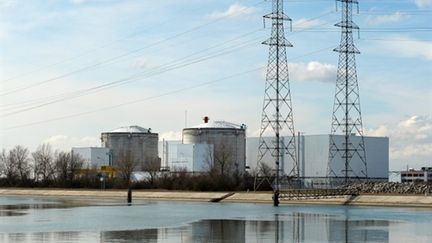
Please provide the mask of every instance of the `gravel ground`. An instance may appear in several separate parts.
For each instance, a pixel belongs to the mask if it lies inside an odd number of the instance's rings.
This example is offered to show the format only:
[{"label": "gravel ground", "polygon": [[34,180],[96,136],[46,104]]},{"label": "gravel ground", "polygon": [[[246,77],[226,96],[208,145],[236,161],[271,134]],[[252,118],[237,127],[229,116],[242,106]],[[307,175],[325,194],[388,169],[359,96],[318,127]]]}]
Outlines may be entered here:
[{"label": "gravel ground", "polygon": [[362,183],[358,183],[347,185],[342,186],[338,188],[349,190],[358,193],[371,193],[375,194],[375,193],[404,194],[432,194],[432,184],[422,183],[407,183],[385,182],[366,182]]}]

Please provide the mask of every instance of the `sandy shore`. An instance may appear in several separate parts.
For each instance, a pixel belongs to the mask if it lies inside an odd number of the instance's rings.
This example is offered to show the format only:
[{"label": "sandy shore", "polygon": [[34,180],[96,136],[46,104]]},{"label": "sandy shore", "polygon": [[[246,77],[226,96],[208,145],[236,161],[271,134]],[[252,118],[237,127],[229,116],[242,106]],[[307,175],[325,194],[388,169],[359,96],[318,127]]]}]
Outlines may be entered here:
[{"label": "sandy shore", "polygon": [[[272,196],[271,192],[199,192],[177,191],[163,191],[141,190],[133,190],[133,198],[139,200],[176,200],[180,201],[225,202],[254,203],[272,203]],[[353,198],[348,196],[344,197],[328,199],[317,199],[297,200],[287,201],[282,199],[281,204],[308,204],[331,205],[347,205],[370,206],[412,207],[427,207],[432,208],[432,196],[415,196],[409,195],[405,196],[395,195],[361,195]],[[127,190],[86,190],[56,189],[32,189],[0,188],[0,196],[12,195],[23,196],[69,197],[76,199],[101,199],[105,198],[110,199],[126,200],[127,196]]]}]

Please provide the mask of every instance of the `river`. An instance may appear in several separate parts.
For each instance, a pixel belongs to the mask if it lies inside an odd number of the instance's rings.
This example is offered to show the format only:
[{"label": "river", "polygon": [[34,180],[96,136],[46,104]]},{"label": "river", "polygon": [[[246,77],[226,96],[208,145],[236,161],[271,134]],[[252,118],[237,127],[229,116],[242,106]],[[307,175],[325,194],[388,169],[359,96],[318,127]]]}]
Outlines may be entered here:
[{"label": "river", "polygon": [[432,242],[432,210],[416,208],[333,206],[313,206],[283,205],[279,207],[263,204],[241,203],[171,202],[165,201],[136,201],[131,205],[115,200],[87,200],[59,198],[1,196],[0,201],[0,242],[249,242]]}]

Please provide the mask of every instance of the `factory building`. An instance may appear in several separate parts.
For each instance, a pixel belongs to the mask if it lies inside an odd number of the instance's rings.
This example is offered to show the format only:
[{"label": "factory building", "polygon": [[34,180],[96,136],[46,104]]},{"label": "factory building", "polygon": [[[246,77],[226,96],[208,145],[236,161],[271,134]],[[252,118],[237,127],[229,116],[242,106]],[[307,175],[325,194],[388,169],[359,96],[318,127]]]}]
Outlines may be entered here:
[{"label": "factory building", "polygon": [[187,172],[208,172],[213,166],[213,145],[209,144],[182,144],[181,141],[162,141],[160,144],[161,148],[158,150],[163,152],[159,155],[162,159],[162,170],[174,172],[184,171]]},{"label": "factory building", "polygon": [[421,170],[409,169],[406,171],[401,171],[400,175],[401,177],[401,182],[431,182],[432,180],[432,167],[422,167]]},{"label": "factory building", "polygon": [[[302,135],[296,139],[298,151],[298,156],[299,172],[300,176],[305,178],[306,184],[323,179],[327,176],[330,135]],[[364,136],[368,177],[383,180],[388,180],[389,156],[389,139],[386,137],[372,137]],[[257,170],[257,157],[259,137],[252,137],[247,139],[247,147],[246,152],[248,164],[252,170]],[[345,161],[341,159],[339,160],[333,160],[332,168],[335,173],[332,177],[344,177],[344,169]],[[281,168],[287,175],[293,167],[293,161],[290,160],[288,155],[285,154],[282,159]],[[362,170],[361,161],[357,158],[353,158],[351,162],[352,174],[362,175]],[[274,158],[268,153],[263,159],[263,162],[273,168],[274,166]],[[334,140],[338,143],[342,144],[344,140],[344,135],[334,135]],[[351,140],[361,139],[360,136],[352,135]],[[284,137],[282,142],[287,142],[288,138]],[[264,139],[272,140],[273,138],[269,137]]]},{"label": "factory building", "polygon": [[111,149],[112,153],[112,166],[117,167],[127,160],[132,161],[135,165],[135,170],[146,170],[147,166],[160,167],[160,160],[158,156],[158,133],[152,133],[150,128],[146,129],[139,126],[128,126],[118,128],[109,132],[105,132],[101,134],[101,142],[103,147]]},{"label": "factory building", "polygon": [[207,172],[212,169],[225,174],[244,174],[246,166],[246,126],[223,121],[219,121],[209,122],[209,118],[205,116],[203,124],[183,129],[181,141],[163,141],[159,143],[160,156],[162,159],[162,169],[172,171],[181,170],[189,172]]},{"label": "factory building", "polygon": [[95,168],[99,169],[103,166],[111,166],[112,164],[111,150],[109,148],[101,147],[75,147],[73,148],[72,149],[72,154],[75,155],[79,155],[84,161],[83,168]]},{"label": "factory building", "polygon": [[213,162],[214,169],[222,174],[244,174],[246,167],[246,159],[245,155],[246,149],[246,125],[239,125],[224,121],[217,121],[209,122],[209,117],[204,117],[204,123],[188,128],[184,128],[182,134],[182,144],[208,144],[213,146],[213,154],[209,153],[207,157],[210,157]]}]

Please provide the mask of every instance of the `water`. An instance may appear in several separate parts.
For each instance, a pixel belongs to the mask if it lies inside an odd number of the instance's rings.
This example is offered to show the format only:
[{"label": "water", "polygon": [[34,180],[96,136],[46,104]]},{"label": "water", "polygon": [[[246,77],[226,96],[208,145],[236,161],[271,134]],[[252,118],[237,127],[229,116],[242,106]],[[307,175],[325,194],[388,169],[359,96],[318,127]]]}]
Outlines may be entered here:
[{"label": "water", "polygon": [[294,206],[282,205],[276,208],[270,205],[243,203],[162,202],[137,201],[131,206],[118,201],[73,200],[68,199],[10,197],[0,197],[0,242],[141,242],[432,242],[432,210],[427,209],[337,206]]}]

